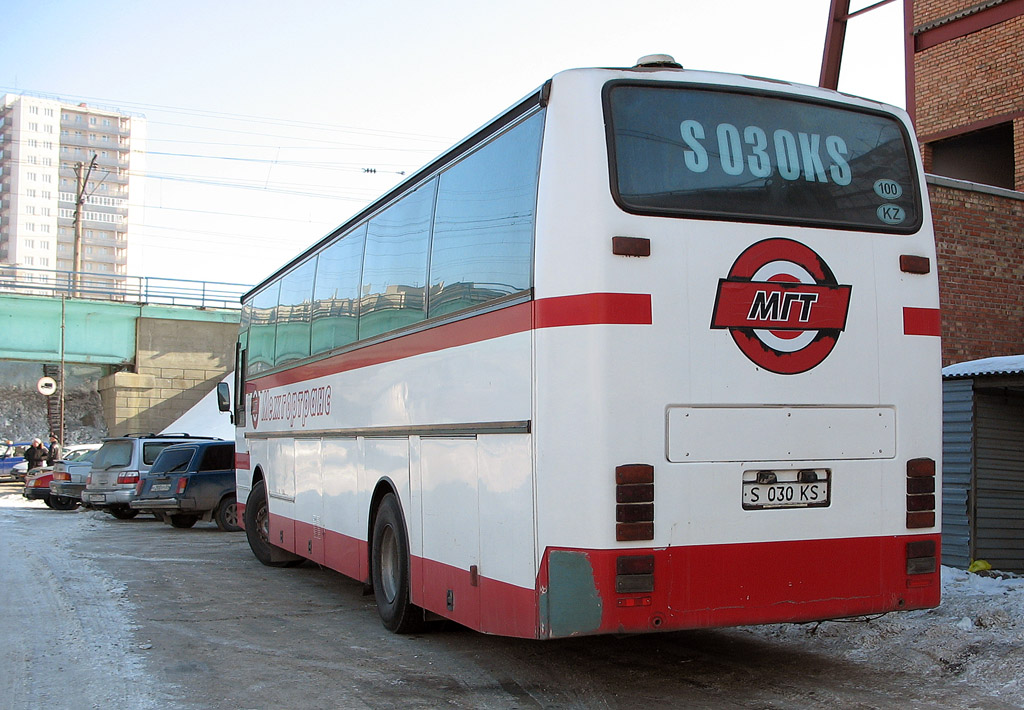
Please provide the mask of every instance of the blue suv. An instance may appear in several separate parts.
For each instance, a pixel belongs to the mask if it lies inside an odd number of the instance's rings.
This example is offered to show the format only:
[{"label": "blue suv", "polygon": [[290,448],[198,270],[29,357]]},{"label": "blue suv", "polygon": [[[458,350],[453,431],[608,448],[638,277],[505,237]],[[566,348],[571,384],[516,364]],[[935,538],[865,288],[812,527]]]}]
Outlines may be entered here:
[{"label": "blue suv", "polygon": [[238,520],[235,491],[234,443],[221,441],[206,441],[171,445],[161,451],[145,478],[140,483],[137,495],[129,504],[132,510],[151,514],[177,528],[190,528],[200,521],[214,521],[222,531],[238,531],[242,529]]}]

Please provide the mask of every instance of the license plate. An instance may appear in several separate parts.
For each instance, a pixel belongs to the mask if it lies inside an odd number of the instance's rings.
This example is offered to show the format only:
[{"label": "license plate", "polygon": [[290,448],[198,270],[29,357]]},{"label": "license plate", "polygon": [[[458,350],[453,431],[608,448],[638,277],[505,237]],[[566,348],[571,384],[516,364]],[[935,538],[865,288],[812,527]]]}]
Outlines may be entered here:
[{"label": "license plate", "polygon": [[753,510],[776,508],[826,507],[830,504],[831,482],[831,471],[824,469],[801,469],[803,470],[757,471],[746,471],[743,475],[743,484],[742,505],[744,509]]},{"label": "license plate", "polygon": [[98,502],[100,503],[105,502],[106,498],[105,494],[90,494],[88,498],[89,498],[89,502],[93,502],[94,503]]},{"label": "license plate", "polygon": [[156,483],[151,486],[151,491],[157,492],[170,491],[170,483]]}]

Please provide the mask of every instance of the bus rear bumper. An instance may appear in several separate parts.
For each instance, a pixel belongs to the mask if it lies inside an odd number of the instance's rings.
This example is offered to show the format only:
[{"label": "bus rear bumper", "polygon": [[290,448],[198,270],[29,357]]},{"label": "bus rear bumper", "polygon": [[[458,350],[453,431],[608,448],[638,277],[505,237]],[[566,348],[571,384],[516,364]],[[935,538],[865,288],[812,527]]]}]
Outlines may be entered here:
[{"label": "bus rear bumper", "polygon": [[771,623],[802,622],[935,607],[940,602],[939,534],[618,550],[580,550],[549,548],[544,555],[538,585],[540,592],[540,638],[548,638],[607,633],[633,633]]}]

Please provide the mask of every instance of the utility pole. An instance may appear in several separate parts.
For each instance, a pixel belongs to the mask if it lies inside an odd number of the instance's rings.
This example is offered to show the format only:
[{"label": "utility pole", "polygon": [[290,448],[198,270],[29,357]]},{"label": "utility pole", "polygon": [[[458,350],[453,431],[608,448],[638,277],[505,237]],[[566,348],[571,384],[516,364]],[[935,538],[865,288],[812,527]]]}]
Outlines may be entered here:
[{"label": "utility pole", "polygon": [[97,156],[94,152],[87,169],[81,161],[76,164],[76,195],[74,217],[73,273],[73,281],[75,285],[73,295],[78,296],[79,294],[82,265],[84,202],[86,198],[86,189],[89,177],[96,164]]}]

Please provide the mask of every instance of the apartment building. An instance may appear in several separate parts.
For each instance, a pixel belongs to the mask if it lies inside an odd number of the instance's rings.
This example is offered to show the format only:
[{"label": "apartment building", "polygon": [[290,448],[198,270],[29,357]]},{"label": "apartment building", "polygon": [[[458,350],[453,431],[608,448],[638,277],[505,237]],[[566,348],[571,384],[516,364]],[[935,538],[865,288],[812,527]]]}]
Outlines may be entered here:
[{"label": "apartment building", "polygon": [[23,94],[6,94],[0,102],[0,264],[23,267],[19,272],[19,280],[33,275],[32,269],[76,271],[75,207],[78,194],[83,194],[81,235],[77,270],[86,274],[127,275],[131,226],[131,203],[141,204],[141,162],[145,138],[145,118],[116,110]]}]

